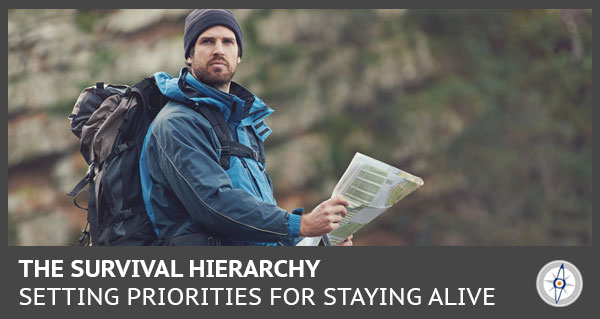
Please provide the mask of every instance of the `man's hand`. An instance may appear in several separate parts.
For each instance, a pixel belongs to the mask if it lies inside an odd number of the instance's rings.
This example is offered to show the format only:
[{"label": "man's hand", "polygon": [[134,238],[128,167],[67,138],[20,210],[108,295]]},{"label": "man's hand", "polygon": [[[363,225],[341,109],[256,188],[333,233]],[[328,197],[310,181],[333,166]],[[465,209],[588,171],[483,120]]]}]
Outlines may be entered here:
[{"label": "man's hand", "polygon": [[342,242],[336,245],[337,246],[353,246],[353,242],[352,241],[353,235],[351,235],[348,237]]},{"label": "man's hand", "polygon": [[339,226],[339,222],[346,216],[347,212],[346,208],[349,204],[348,200],[341,196],[336,196],[318,205],[310,214],[302,215],[301,219],[300,236],[305,237],[312,237],[321,236],[330,232],[338,228]]}]

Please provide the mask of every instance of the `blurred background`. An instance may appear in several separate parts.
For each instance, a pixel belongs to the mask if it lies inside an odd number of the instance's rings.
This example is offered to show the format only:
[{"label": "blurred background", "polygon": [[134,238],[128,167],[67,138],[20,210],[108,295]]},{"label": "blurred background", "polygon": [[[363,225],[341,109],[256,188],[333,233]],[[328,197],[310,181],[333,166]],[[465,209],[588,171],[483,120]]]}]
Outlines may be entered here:
[{"label": "blurred background", "polygon": [[[360,152],[422,177],[426,184],[355,234],[355,245],[592,245],[592,10],[478,11],[474,10],[234,10],[244,32],[244,58],[234,79],[251,90],[277,111],[266,121],[275,130],[267,141],[267,168],[272,176],[279,205],[289,210],[302,206],[309,210],[328,197],[355,153]],[[183,65],[183,25],[189,10],[8,10],[8,245],[74,245],[85,222],[85,212],[77,209],[66,195],[87,170],[67,119],[80,91],[98,81],[131,84],[159,70],[176,76]]]}]

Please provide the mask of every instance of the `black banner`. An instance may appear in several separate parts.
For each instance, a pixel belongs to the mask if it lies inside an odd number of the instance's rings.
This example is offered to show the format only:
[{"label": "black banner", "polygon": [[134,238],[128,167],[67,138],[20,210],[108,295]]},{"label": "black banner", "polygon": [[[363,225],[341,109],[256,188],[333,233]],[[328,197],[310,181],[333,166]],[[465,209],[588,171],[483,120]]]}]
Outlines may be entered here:
[{"label": "black banner", "polygon": [[[244,247],[147,247],[137,248],[9,247],[9,261],[5,275],[6,309],[14,315],[37,318],[50,312],[71,318],[82,317],[104,318],[108,315],[160,318],[170,314],[186,317],[205,315],[232,318],[240,316],[282,317],[331,316],[341,318],[417,316],[422,317],[445,315],[469,318],[533,315],[548,318],[589,314],[592,308],[592,247],[351,247],[296,247],[292,248]],[[537,274],[552,260],[565,260],[576,266],[582,278],[575,284],[581,288],[585,279],[586,287],[576,301],[566,307],[554,307],[543,301],[536,287]],[[573,279],[567,278],[564,298],[575,290]]]}]

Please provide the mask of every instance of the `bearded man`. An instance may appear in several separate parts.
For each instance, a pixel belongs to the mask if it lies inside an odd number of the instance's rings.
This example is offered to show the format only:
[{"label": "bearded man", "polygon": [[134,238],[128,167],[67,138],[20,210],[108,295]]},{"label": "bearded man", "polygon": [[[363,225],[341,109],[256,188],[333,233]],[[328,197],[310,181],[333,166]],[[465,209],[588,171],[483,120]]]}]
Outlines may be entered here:
[{"label": "bearded man", "polygon": [[[238,66],[242,62],[243,44],[242,31],[232,12],[228,10],[196,10],[190,13],[186,19],[184,34],[185,65],[177,79],[162,71],[153,75],[160,90],[170,100],[155,118],[146,135],[140,158],[140,167],[144,204],[157,236],[172,245],[295,245],[303,237],[322,236],[337,228],[346,211],[348,201],[340,196],[324,201],[308,214],[302,214],[302,208],[289,212],[277,206],[273,193],[273,186],[266,171],[263,144],[272,131],[263,120],[273,112],[265,103],[245,88],[232,81]],[[353,243],[349,238],[340,245],[349,246]]]}]

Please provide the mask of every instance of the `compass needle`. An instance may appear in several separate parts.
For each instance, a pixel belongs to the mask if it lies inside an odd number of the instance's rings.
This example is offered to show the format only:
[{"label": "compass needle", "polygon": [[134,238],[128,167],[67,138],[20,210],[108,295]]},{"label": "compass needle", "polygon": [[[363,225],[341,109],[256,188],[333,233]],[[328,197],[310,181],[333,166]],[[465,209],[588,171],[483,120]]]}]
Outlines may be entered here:
[{"label": "compass needle", "polygon": [[564,264],[561,264],[561,268],[560,266],[559,271],[557,277],[557,278],[561,276],[561,272],[562,274],[562,279],[565,280],[564,276],[565,276],[564,268]]}]

